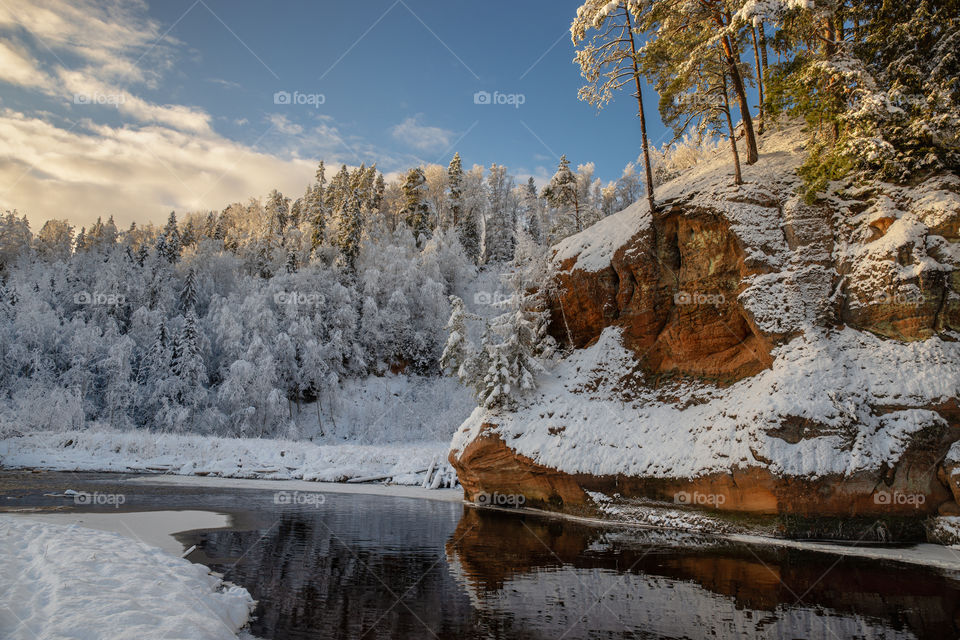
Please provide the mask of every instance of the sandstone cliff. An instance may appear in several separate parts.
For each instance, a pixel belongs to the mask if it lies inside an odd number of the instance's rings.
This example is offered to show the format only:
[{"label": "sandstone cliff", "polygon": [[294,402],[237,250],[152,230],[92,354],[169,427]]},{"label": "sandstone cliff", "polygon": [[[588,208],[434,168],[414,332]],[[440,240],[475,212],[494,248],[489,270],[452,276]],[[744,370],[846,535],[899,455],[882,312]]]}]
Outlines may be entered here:
[{"label": "sandstone cliff", "polygon": [[470,498],[480,493],[523,494],[530,505],[575,512],[595,510],[591,493],[681,503],[717,510],[803,516],[909,517],[956,510],[942,463],[950,445],[960,437],[960,177],[937,175],[911,186],[879,185],[864,187],[838,184],[819,202],[810,206],[798,198],[795,168],[803,161],[802,138],[796,128],[766,134],[759,163],[745,168],[745,185],[733,187],[726,156],[693,168],[658,190],[655,216],[640,202],[554,247],[558,271],[551,301],[551,333],[570,349],[514,412],[491,413],[478,409],[456,433],[450,457]]}]

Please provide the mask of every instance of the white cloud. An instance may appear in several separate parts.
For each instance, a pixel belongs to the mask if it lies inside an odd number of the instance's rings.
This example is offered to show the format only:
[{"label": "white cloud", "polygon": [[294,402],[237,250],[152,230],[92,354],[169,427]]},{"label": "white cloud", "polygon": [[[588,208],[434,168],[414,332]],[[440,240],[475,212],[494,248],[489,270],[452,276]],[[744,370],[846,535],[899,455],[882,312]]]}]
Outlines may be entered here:
[{"label": "white cloud", "polygon": [[114,215],[118,224],[127,225],[132,221],[161,221],[169,211],[220,209],[228,203],[267,193],[272,187],[291,194],[298,194],[315,169],[313,160],[279,158],[215,135],[199,136],[160,126],[138,128],[112,127],[85,122],[82,130],[65,130],[43,120],[8,110],[0,112],[0,137],[5,143],[0,149],[0,209],[16,208],[27,215],[36,231],[47,218],[67,218],[78,224],[87,224],[99,215]]},{"label": "white cloud", "polygon": [[0,30],[24,33],[37,42],[35,49],[52,54],[64,66],[61,54],[78,57],[86,63],[88,71],[103,80],[129,82],[149,82],[170,65],[178,42],[170,36],[162,34],[159,23],[145,17],[147,5],[141,0],[3,0],[0,4]]},{"label": "white cloud", "polygon": [[0,80],[19,86],[41,88],[49,85],[51,80],[47,74],[39,68],[27,51],[11,42],[0,41]]},{"label": "white cloud", "polygon": [[424,151],[435,150],[446,150],[450,145],[455,132],[438,127],[423,125],[418,122],[420,115],[406,119],[391,129],[391,133],[394,138],[417,149]]},{"label": "white cloud", "polygon": [[295,123],[291,123],[284,114],[269,114],[268,119],[272,125],[279,133],[287,135],[298,135],[303,133],[303,127]]}]

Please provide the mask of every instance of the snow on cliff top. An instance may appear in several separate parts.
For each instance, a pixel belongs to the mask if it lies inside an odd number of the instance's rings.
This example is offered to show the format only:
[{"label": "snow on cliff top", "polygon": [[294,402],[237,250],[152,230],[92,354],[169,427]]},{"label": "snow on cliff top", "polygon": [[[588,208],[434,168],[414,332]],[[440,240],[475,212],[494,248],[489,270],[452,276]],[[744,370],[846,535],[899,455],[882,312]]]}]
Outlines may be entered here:
[{"label": "snow on cliff top", "polygon": [[[576,351],[539,380],[540,386],[517,411],[491,415],[478,408],[456,433],[451,448],[457,455],[479,434],[483,422],[497,423],[495,430],[511,448],[542,465],[571,473],[610,474],[662,477],[690,477],[742,467],[763,466],[783,475],[814,477],[873,469],[898,460],[912,434],[945,421],[934,411],[904,407],[938,403],[960,394],[960,344],[934,338],[921,342],[901,343],[851,329],[801,335],[774,351],[773,367],[724,389],[688,381],[664,391],[640,387],[632,397],[622,392],[624,379],[636,365],[634,354],[623,347],[620,328],[608,327],[593,346]],[[792,443],[771,434],[788,418],[801,418],[817,428],[817,434]],[[874,414],[872,407],[884,408]]]},{"label": "snow on cliff top", "polygon": [[[721,211],[731,219],[736,231],[746,235],[769,226],[749,216],[766,207],[751,207],[730,200],[731,195],[738,194],[748,196],[758,193],[769,198],[773,196],[766,190],[798,183],[793,171],[802,161],[804,135],[798,126],[790,126],[778,131],[770,131],[762,139],[760,148],[761,160],[754,165],[742,165],[745,185],[734,187],[730,155],[723,146],[723,152],[684,171],[677,177],[656,188],[656,198],[658,205],[690,199],[693,206],[702,206]],[[615,252],[640,231],[650,226],[651,218],[646,200],[642,199],[623,210],[605,218],[581,232],[563,240],[553,247],[555,263],[559,264],[572,258],[577,258],[570,268],[593,272],[608,266]]]},{"label": "snow on cliff top", "polygon": [[609,265],[614,253],[628,240],[640,230],[650,225],[650,213],[646,200],[639,200],[622,211],[605,218],[581,232],[567,238],[556,245],[554,259],[558,264],[571,258],[577,258],[572,268],[595,272]]}]

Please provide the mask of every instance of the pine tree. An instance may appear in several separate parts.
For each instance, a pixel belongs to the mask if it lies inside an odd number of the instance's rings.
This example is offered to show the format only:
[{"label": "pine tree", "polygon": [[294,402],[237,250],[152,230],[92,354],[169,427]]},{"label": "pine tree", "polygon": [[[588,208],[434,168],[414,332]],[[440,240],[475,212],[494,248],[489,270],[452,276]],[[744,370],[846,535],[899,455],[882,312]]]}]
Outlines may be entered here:
[{"label": "pine tree", "polygon": [[641,14],[648,10],[649,0],[641,2],[626,0],[587,0],[579,9],[571,27],[572,40],[575,47],[585,41],[587,30],[592,28],[600,32],[578,50],[575,58],[588,84],[580,89],[579,98],[601,108],[612,99],[613,92],[631,84],[635,87],[641,135],[641,146],[644,163],[647,201],[651,212],[655,211],[654,189],[643,99],[639,58],[635,38],[634,12]]},{"label": "pine tree", "polygon": [[201,406],[206,396],[206,386],[208,382],[208,377],[202,354],[200,338],[198,331],[196,315],[191,308],[185,316],[183,329],[175,344],[171,365],[172,372],[177,378],[177,385],[175,399],[182,406],[190,410],[192,414]]},{"label": "pine tree", "polygon": [[344,163],[338,172],[331,180],[329,185],[325,190],[323,196],[323,206],[326,211],[336,212],[342,209],[350,193],[350,174],[347,167]]},{"label": "pine tree", "polygon": [[468,257],[472,264],[478,264],[480,259],[481,247],[481,240],[478,216],[476,211],[473,207],[468,207],[462,212],[457,236],[466,256]]},{"label": "pine tree", "polygon": [[746,35],[745,24],[731,10],[731,4],[724,0],[704,0],[690,4],[679,4],[665,0],[655,0],[641,5],[631,6],[640,30],[647,34],[647,44],[643,47],[640,63],[645,73],[654,78],[658,92],[663,96],[665,87],[674,84],[676,75],[691,78],[682,71],[688,66],[697,67],[712,63],[719,48],[733,94],[737,100],[744,133],[747,165],[758,161],[758,148],[748,101],[740,57],[740,48]]},{"label": "pine tree", "polygon": [[371,201],[371,211],[378,212],[382,209],[386,187],[383,174],[378,172],[374,186],[373,197]]},{"label": "pine tree", "polygon": [[513,259],[515,236],[514,213],[511,200],[512,180],[506,173],[506,167],[500,165],[492,164],[489,171],[487,181],[490,212],[484,231],[485,262],[507,262]]},{"label": "pine tree", "polygon": [[278,237],[282,237],[286,229],[289,212],[289,199],[284,197],[280,192],[274,188],[268,196],[266,211],[269,221],[269,227],[272,233]]}]

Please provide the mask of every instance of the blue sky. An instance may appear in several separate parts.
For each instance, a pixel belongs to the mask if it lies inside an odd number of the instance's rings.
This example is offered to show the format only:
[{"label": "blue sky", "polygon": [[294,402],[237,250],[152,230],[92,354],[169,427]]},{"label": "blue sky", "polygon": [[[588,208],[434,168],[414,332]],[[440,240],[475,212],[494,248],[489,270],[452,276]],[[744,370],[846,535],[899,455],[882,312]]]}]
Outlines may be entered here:
[{"label": "blue sky", "polygon": [[[0,141],[0,205],[25,211],[35,224],[49,217],[67,217],[82,225],[100,215],[114,214],[119,221],[160,219],[170,210],[217,208],[279,188],[289,195],[300,195],[317,159],[352,164],[376,162],[386,172],[396,172],[421,163],[447,163],[456,149],[468,164],[505,163],[515,175],[548,178],[563,152],[576,164],[593,161],[599,178],[615,179],[640,150],[635,100],[625,92],[602,111],[576,99],[581,80],[568,32],[578,1],[478,1],[372,0],[368,2],[275,2],[216,0],[174,0],[139,2],[112,0],[10,0],[0,5]],[[656,112],[656,96],[649,90],[646,101],[652,141],[667,139]],[[513,104],[475,104],[476,92],[487,92]],[[278,91],[301,104],[276,103]]]}]

